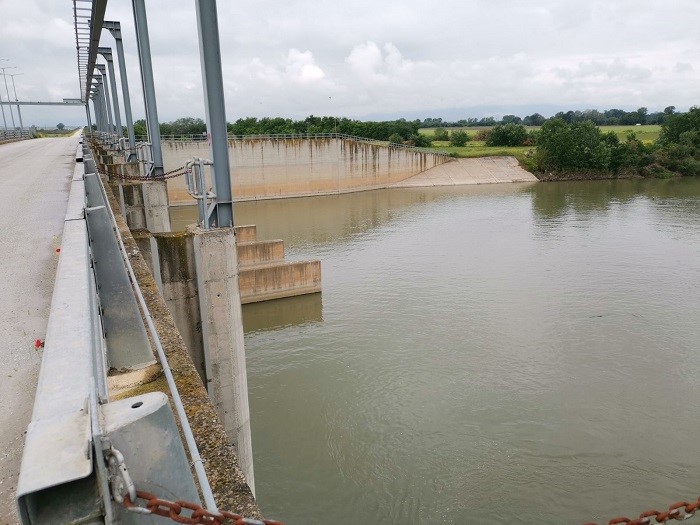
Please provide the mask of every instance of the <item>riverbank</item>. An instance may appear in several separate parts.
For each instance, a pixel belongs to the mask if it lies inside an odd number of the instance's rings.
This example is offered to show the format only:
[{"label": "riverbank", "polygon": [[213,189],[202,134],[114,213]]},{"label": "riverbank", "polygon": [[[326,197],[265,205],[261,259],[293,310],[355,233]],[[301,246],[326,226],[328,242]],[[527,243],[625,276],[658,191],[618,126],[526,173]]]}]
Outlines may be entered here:
[{"label": "riverbank", "polygon": [[629,180],[646,178],[638,173],[629,171],[615,173],[611,172],[589,171],[578,171],[576,172],[567,172],[563,173],[555,172],[534,172],[533,174],[540,182],[560,182],[569,181],[602,180],[613,180],[622,179]]}]

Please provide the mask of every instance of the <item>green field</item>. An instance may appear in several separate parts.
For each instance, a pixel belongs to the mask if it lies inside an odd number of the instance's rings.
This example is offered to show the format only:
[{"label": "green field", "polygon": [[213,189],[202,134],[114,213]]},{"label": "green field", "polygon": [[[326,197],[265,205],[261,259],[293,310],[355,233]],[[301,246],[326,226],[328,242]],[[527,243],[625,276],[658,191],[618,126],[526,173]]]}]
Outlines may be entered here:
[{"label": "green field", "polygon": [[494,156],[512,156],[517,158],[520,164],[527,167],[532,160],[535,148],[530,146],[516,147],[487,147],[483,141],[472,141],[461,147],[457,147],[449,146],[449,142],[438,141],[434,141],[431,150],[442,152],[462,158],[474,158]]},{"label": "green field", "polygon": [[[433,141],[432,149],[465,158],[508,155],[516,157],[526,167],[533,155],[535,148],[530,146],[520,147],[489,147],[482,141],[474,141],[473,137],[480,131],[489,127],[464,127],[462,128],[444,128],[450,131],[457,130],[466,131],[472,140],[462,147],[451,147],[447,141]],[[646,143],[651,143],[658,139],[661,128],[659,125],[628,126],[600,126],[601,132],[614,132],[621,141],[625,141],[629,133],[634,133],[639,140]],[[429,136],[433,135],[435,128],[422,128],[418,132]],[[525,127],[529,130],[537,130],[539,127]]]}]

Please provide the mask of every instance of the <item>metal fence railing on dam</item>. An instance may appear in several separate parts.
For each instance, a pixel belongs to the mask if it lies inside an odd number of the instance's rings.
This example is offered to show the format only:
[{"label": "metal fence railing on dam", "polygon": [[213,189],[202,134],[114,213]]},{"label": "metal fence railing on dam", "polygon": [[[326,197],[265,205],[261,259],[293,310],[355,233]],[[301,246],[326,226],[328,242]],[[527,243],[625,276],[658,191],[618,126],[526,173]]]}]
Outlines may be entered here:
[{"label": "metal fence railing on dam", "polygon": [[[436,151],[430,148],[425,148],[404,144],[392,143],[388,141],[383,141],[370,138],[338,133],[319,133],[315,134],[267,134],[245,135],[235,135],[229,134],[227,139],[240,141],[247,140],[322,140],[333,139],[346,140],[393,148],[401,148],[417,152],[430,153],[437,156],[448,157],[449,155],[443,152]],[[182,135],[162,135],[160,140],[164,141],[187,142],[203,142],[208,140],[207,134],[184,134]],[[136,140],[147,141],[147,137],[143,136],[137,136]]]}]

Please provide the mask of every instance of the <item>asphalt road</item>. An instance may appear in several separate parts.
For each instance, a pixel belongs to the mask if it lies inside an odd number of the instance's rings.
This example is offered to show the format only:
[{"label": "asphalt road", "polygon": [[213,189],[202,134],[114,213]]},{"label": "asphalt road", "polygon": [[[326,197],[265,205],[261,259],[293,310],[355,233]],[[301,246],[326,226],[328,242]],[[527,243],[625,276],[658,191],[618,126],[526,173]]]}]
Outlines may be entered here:
[{"label": "asphalt road", "polygon": [[42,354],[34,345],[36,339],[44,339],[58,258],[55,250],[59,247],[78,141],[78,137],[36,139],[0,145],[0,195],[3,201],[0,205],[0,365],[0,489],[0,525],[19,523],[15,508],[15,491],[24,442],[25,430],[30,420]]}]

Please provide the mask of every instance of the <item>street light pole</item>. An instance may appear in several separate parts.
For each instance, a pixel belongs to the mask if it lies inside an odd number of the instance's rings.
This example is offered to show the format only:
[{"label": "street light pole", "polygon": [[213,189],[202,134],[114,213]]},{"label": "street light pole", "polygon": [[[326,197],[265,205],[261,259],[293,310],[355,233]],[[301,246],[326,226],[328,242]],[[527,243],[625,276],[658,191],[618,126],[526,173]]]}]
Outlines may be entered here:
[{"label": "street light pole", "polygon": [[[11,77],[15,99],[16,103],[18,100],[14,78],[16,76],[22,75],[24,73],[17,73],[13,74],[8,75]],[[24,129],[21,113],[20,106],[21,105],[17,104],[17,110],[20,123],[20,129]]]},{"label": "street light pole", "polygon": [[[6,69],[10,69],[17,68],[14,66],[10,66],[6,67],[0,67],[0,71],[1,69],[4,80],[8,102],[12,101],[11,100],[9,93],[8,85],[6,79],[7,75],[5,72]],[[9,108],[12,124],[12,128],[14,132],[16,126],[15,125],[14,117],[12,109],[12,107],[10,104]]]}]

